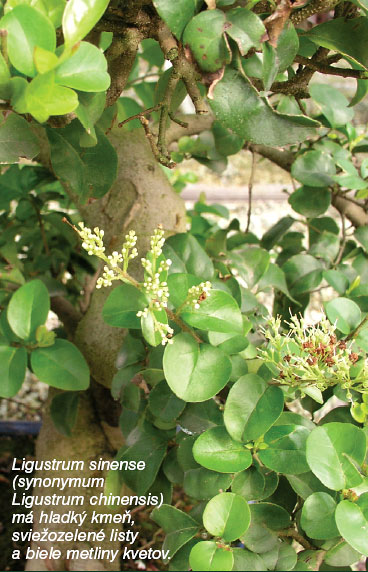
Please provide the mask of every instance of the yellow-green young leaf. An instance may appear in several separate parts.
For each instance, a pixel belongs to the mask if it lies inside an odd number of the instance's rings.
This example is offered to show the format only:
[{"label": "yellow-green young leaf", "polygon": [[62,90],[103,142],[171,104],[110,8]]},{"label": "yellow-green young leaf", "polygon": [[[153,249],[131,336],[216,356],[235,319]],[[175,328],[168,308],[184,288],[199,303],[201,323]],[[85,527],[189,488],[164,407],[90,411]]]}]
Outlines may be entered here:
[{"label": "yellow-green young leaf", "polygon": [[6,398],[14,396],[19,390],[24,380],[26,371],[27,359],[27,353],[25,348],[17,348],[4,345],[0,345],[0,396]]},{"label": "yellow-green young leaf", "polygon": [[228,550],[217,546],[216,542],[212,541],[203,541],[198,543],[192,548],[189,559],[190,566],[193,571],[210,571],[208,572],[217,571],[230,571],[233,569],[234,561],[232,550]]},{"label": "yellow-green young leaf", "polygon": [[103,53],[94,45],[87,42],[81,42],[77,50],[56,69],[55,74],[55,83],[72,88],[80,91],[91,92],[105,91],[110,85],[110,77],[107,71],[107,62]]},{"label": "yellow-green young leaf", "polygon": [[66,47],[70,48],[75,44],[84,38],[100,19],[105,11],[110,0],[69,0],[64,11],[62,22],[63,33]]},{"label": "yellow-green young leaf", "polygon": [[61,25],[62,17],[66,3],[66,0],[8,0],[5,4],[4,11],[5,15],[19,5],[28,5],[37,10],[50,19],[50,20],[56,29]]},{"label": "yellow-green young leaf", "polygon": [[352,547],[363,555],[368,556],[368,537],[367,533],[368,525],[368,493],[364,492],[359,498],[355,504],[347,500],[340,502],[336,509],[336,521],[337,527],[341,535]]},{"label": "yellow-green young leaf", "polygon": [[37,71],[41,74],[43,74],[55,68],[58,64],[58,59],[55,53],[45,50],[39,46],[36,46],[34,52],[34,60]]},{"label": "yellow-green young leaf", "polygon": [[198,463],[208,469],[215,471],[227,473],[233,473],[244,470],[252,464],[252,456],[249,450],[245,448],[243,444],[232,439],[224,427],[216,427],[208,430],[197,438],[193,447],[193,456]]},{"label": "yellow-green young leaf", "polygon": [[51,331],[48,330],[45,325],[38,326],[38,327],[35,335],[38,347],[46,347],[50,346],[54,344],[56,335],[55,332]]},{"label": "yellow-green young leaf", "polygon": [[310,468],[322,483],[327,487],[333,490],[340,490],[354,487],[358,485],[362,482],[362,477],[357,468],[363,463],[365,457],[367,445],[366,437],[363,431],[354,425],[347,423],[342,423],[334,422],[332,423],[327,423],[321,427],[316,427],[308,437],[306,449],[307,461]]},{"label": "yellow-green young leaf", "polygon": [[250,510],[247,501],[242,497],[233,493],[221,493],[209,501],[203,513],[203,522],[206,529],[214,536],[223,538],[226,542],[230,542],[234,541],[242,536],[248,528],[250,523]]},{"label": "yellow-green young leaf", "polygon": [[78,106],[78,98],[76,93],[72,90],[68,88],[59,86],[55,84],[55,71],[36,76],[27,87],[25,96],[28,110],[36,120],[42,123],[46,121],[50,115],[62,115],[74,111]]},{"label": "yellow-green young leaf", "polygon": [[[198,344],[190,334],[183,333],[175,336],[172,344],[166,346],[163,362],[164,373],[169,386],[177,396],[185,401],[194,402],[200,402],[209,399],[218,393],[226,384],[229,379],[231,371],[231,363],[229,358],[219,349],[204,343]],[[210,370],[211,375],[207,374]]]},{"label": "yellow-green young leaf", "polygon": [[16,335],[25,340],[31,339],[34,335],[38,326],[44,324],[47,318],[50,307],[49,295],[46,286],[39,280],[33,280],[23,285],[13,294],[8,306],[7,315],[8,321],[11,328]]},{"label": "yellow-green young leaf", "polygon": [[48,347],[35,349],[31,355],[31,365],[34,373],[39,380],[53,387],[66,390],[85,390],[89,385],[89,368],[83,356],[76,346],[67,340],[57,339],[54,345]]},{"label": "yellow-green young leaf", "polygon": [[6,29],[8,33],[7,40],[7,46],[9,58],[13,66],[19,71],[27,76],[33,77],[36,72],[33,56],[35,47],[39,46],[44,49],[49,51],[54,52],[56,47],[56,35],[54,27],[50,20],[38,10],[23,4],[16,7],[5,15],[0,22],[0,28]]}]

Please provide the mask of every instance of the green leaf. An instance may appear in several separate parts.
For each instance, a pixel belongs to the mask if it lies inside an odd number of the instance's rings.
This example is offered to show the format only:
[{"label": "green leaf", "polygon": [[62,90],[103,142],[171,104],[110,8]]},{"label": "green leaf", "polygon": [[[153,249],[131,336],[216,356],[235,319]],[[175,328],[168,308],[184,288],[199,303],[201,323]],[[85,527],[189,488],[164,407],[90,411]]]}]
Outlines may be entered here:
[{"label": "green leaf", "polygon": [[356,467],[363,463],[366,451],[366,438],[364,432],[354,425],[347,423],[338,423],[328,423],[320,427],[316,427],[311,433],[307,442],[307,461],[310,468],[322,483],[329,488],[335,490],[339,490],[353,487],[358,485],[362,482],[362,478]]},{"label": "green leaf", "polygon": [[219,290],[211,290],[206,299],[200,302],[200,308],[196,309],[186,306],[180,315],[182,319],[190,325],[199,329],[227,333],[237,333],[241,334],[243,331],[243,325],[241,312],[234,298],[226,292]]},{"label": "green leaf", "polygon": [[27,111],[40,123],[46,122],[50,115],[63,115],[74,111],[78,106],[78,98],[76,93],[72,90],[68,88],[59,86],[55,84],[55,72],[51,71],[47,73],[37,75],[28,85],[25,94],[25,99],[27,107]]},{"label": "green leaf", "polygon": [[248,441],[256,439],[265,433],[274,423],[281,414],[284,404],[283,391],[278,387],[270,386],[259,376],[255,374],[247,374],[239,379],[233,386],[230,391],[225,405],[224,420],[226,428],[230,435],[237,441]]},{"label": "green leaf", "polygon": [[[353,109],[349,108],[349,102],[342,92],[332,86],[324,84],[314,84],[310,86],[309,90],[312,97],[320,107],[323,114],[327,119],[332,127],[339,127],[344,126],[353,118],[354,114]],[[352,22],[350,19],[348,23]]]},{"label": "green leaf", "polygon": [[310,471],[296,475],[288,474],[287,478],[292,488],[301,498],[305,500],[311,495],[316,492],[324,492],[329,493],[332,495],[334,494],[330,489],[326,488],[316,476]]},{"label": "green leaf", "polygon": [[22,339],[29,340],[35,335],[36,329],[46,321],[50,307],[49,295],[46,286],[39,280],[33,280],[20,287],[13,295],[8,305],[7,316],[9,324],[13,331]]},{"label": "green leaf", "polygon": [[93,28],[100,19],[105,11],[110,0],[69,0],[63,13],[62,26],[63,34],[66,48],[70,48],[84,38]]},{"label": "green leaf", "polygon": [[153,3],[157,11],[160,16],[168,26],[174,35],[180,40],[181,36],[186,25],[196,13],[202,3],[202,0],[177,0],[176,2],[172,2],[172,0],[153,0]]},{"label": "green leaf", "polygon": [[344,334],[348,334],[358,326],[362,319],[360,308],[356,303],[349,299],[344,297],[339,297],[330,301],[325,304],[325,309],[327,316],[331,323],[336,323],[336,328]]},{"label": "green leaf", "polygon": [[293,25],[290,21],[286,21],[286,23],[278,38],[277,43],[276,52],[278,60],[278,72],[281,73],[283,72],[293,63],[294,59],[298,52],[299,46],[299,38],[297,33]]},{"label": "green leaf", "polygon": [[267,467],[277,472],[285,474],[298,474],[306,472],[309,470],[306,458],[306,441],[310,431],[305,427],[298,425],[273,426],[264,437],[264,442],[268,445],[267,449],[260,450],[258,454],[261,461]]},{"label": "green leaf", "polygon": [[323,267],[320,261],[308,254],[298,254],[293,256],[283,265],[282,269],[284,270],[289,288],[291,293],[294,297],[314,289],[319,285],[322,279],[322,271]]},{"label": "green leaf", "polygon": [[270,90],[271,86],[275,79],[277,75],[278,71],[278,67],[277,56],[275,48],[268,42],[264,42],[262,45],[263,56],[262,67],[262,77],[264,89],[266,91]]},{"label": "green leaf", "polygon": [[224,38],[224,33],[226,21],[226,16],[222,11],[214,9],[202,12],[192,18],[186,27],[183,36],[183,43],[188,46],[201,69],[207,72],[214,72],[221,68],[225,63],[229,63],[230,59],[229,50]]},{"label": "green leaf", "polygon": [[10,72],[7,64],[2,54],[0,54],[0,97],[5,100],[10,98],[12,92],[9,81],[11,76],[10,77]]},{"label": "green leaf", "polygon": [[[216,85],[210,104],[216,118],[226,127],[230,129],[236,134],[251,142],[263,144],[270,146],[282,146],[303,141],[315,133],[315,128],[319,124],[302,116],[283,115],[272,110],[267,100],[261,98],[257,91],[243,75],[232,69],[226,69],[223,79]],[[262,123],[262,130],[258,128]]]},{"label": "green leaf", "polygon": [[213,399],[199,403],[194,403],[188,404],[180,418],[179,423],[182,428],[195,434],[201,433],[207,429],[223,424],[222,415],[217,405]]},{"label": "green leaf", "polygon": [[236,474],[231,486],[232,492],[242,496],[249,501],[257,501],[265,499],[271,496],[275,491],[278,485],[279,481],[277,474],[264,467],[258,466],[251,466],[245,471]]},{"label": "green leaf", "polygon": [[89,368],[82,354],[75,345],[68,341],[61,339],[57,339],[54,345],[49,347],[35,349],[31,355],[31,365],[34,373],[39,380],[53,387],[65,390],[85,390],[89,385]]},{"label": "green leaf", "polygon": [[192,286],[200,284],[201,279],[193,275],[185,273],[175,273],[169,275],[167,281],[170,294],[170,301],[175,308],[179,308],[186,300],[189,288],[193,287]]},{"label": "green leaf", "polygon": [[163,250],[165,257],[172,259],[171,273],[179,273],[186,272],[199,277],[203,280],[212,279],[214,272],[213,263],[204,250],[200,245],[194,236],[188,233],[180,233],[169,238],[166,242]]},{"label": "green leaf", "polygon": [[[318,150],[312,150],[299,155],[292,165],[291,169],[291,173],[293,177],[303,184],[312,187],[325,187],[334,183],[332,176],[336,174],[335,162],[329,154]],[[318,213],[314,215],[309,216],[316,216],[323,213]]]},{"label": "green leaf", "polygon": [[322,540],[332,538],[339,536],[339,532],[336,526],[335,519],[336,502],[334,500],[329,494],[322,492],[317,492],[310,495],[306,500],[303,506],[301,517],[301,526],[309,537]]},{"label": "green leaf", "polygon": [[[168,385],[177,396],[185,401],[194,402],[204,401],[214,396],[226,385],[231,373],[231,363],[229,358],[219,349],[204,343],[198,344],[189,333],[182,333],[173,337],[173,343],[166,346],[163,361],[163,368]],[[207,375],[210,370],[212,375]]]},{"label": "green leaf", "polygon": [[104,305],[102,314],[105,322],[111,326],[125,328],[140,329],[141,325],[140,319],[136,314],[147,306],[148,302],[144,294],[131,284],[122,284],[111,291]]},{"label": "green leaf", "polygon": [[192,548],[189,559],[190,566],[193,571],[215,572],[216,571],[230,571],[233,569],[234,559],[232,551],[219,548],[214,541],[203,541],[198,543]]},{"label": "green leaf", "polygon": [[57,430],[66,437],[70,437],[77,418],[79,399],[79,392],[68,391],[70,392],[63,392],[54,396],[51,402],[50,409],[51,418]]},{"label": "green leaf", "polygon": [[39,143],[28,122],[23,118],[14,113],[12,113],[0,120],[0,164],[4,164],[18,163],[21,158],[33,159],[39,153]]},{"label": "green leaf", "polygon": [[[226,129],[219,121],[214,121],[212,125],[212,131],[214,135],[215,139],[215,143],[216,149],[220,155],[227,156],[238,153],[243,147],[245,141],[243,137],[240,137],[234,134],[228,129]],[[210,207],[214,205],[208,205]]]},{"label": "green leaf", "polygon": [[368,539],[367,535],[368,521],[368,493],[363,493],[355,503],[345,500],[341,501],[336,508],[336,521],[337,527],[341,535],[353,548],[363,555],[368,556]]},{"label": "green leaf", "polygon": [[195,536],[199,529],[198,523],[189,515],[172,506],[165,504],[153,510],[151,514],[151,519],[159,525],[167,533],[161,550],[170,550],[170,558],[172,558],[176,552]]},{"label": "green leaf", "polygon": [[144,470],[138,470],[124,471],[122,474],[123,481],[134,491],[139,495],[143,495],[153,484],[166,453],[167,443],[161,436],[158,431],[150,427],[144,426],[142,430],[139,426],[129,434],[128,443],[129,447],[123,451],[118,460],[130,462],[138,462],[144,460],[146,465]]},{"label": "green leaf", "polygon": [[107,71],[107,61],[102,51],[92,44],[87,42],[81,42],[77,50],[55,70],[55,83],[86,92],[96,92],[105,91],[110,86],[110,77]]},{"label": "green leaf", "polygon": [[368,251],[368,226],[360,226],[355,230],[354,235],[354,236],[359,243],[363,246],[367,253]]},{"label": "green leaf", "polygon": [[14,67],[20,72],[27,76],[33,77],[36,73],[34,61],[34,51],[37,46],[54,53],[56,46],[56,33],[53,25],[47,17],[37,10],[25,4],[17,6],[3,17],[0,23],[0,27],[7,30],[8,34],[7,39],[7,47],[9,59]]},{"label": "green leaf", "polygon": [[193,447],[193,456],[198,463],[208,469],[220,472],[228,473],[232,473],[244,470],[252,464],[252,457],[250,451],[241,444],[231,438],[224,427],[216,427],[208,430],[197,438]]},{"label": "green leaf", "polygon": [[149,408],[154,415],[164,421],[168,422],[173,421],[178,418],[184,409],[185,405],[185,402],[178,398],[170,389],[165,381],[159,383],[150,391],[148,403],[149,403]]},{"label": "green leaf", "polygon": [[226,34],[230,36],[237,44],[241,55],[246,55],[251,48],[259,46],[261,39],[265,32],[265,28],[260,18],[250,10],[241,7],[237,7],[230,10],[226,13]]},{"label": "green leaf", "polygon": [[331,286],[340,294],[344,294],[349,286],[349,281],[347,277],[341,272],[336,270],[327,270],[323,272],[323,277],[328,283]]},{"label": "green leaf", "polygon": [[260,245],[265,249],[269,251],[276,244],[289,229],[296,220],[290,216],[287,216],[280,219],[272,226],[266,231],[262,237]]},{"label": "green leaf", "polygon": [[184,481],[184,490],[187,495],[195,499],[202,500],[208,500],[220,492],[227,489],[230,485],[232,478],[230,474],[219,473],[200,467],[201,468],[192,469],[185,472]]},{"label": "green leaf", "polygon": [[101,116],[104,110],[106,101],[106,94],[100,92],[95,94],[79,93],[79,105],[76,111],[76,115],[86,131],[85,133],[81,134],[79,143],[81,147],[92,147],[97,144],[97,137],[95,129],[95,125]]},{"label": "green leaf", "polygon": [[252,288],[262,277],[267,270],[269,264],[270,256],[268,252],[261,248],[249,246],[245,246],[240,249],[232,250],[228,255],[229,260],[233,263],[237,271],[243,280],[246,281],[248,288]]},{"label": "green leaf", "polygon": [[238,571],[251,570],[257,572],[263,572],[266,568],[265,564],[260,556],[243,548],[234,548],[233,550],[234,562],[233,571]]},{"label": "green leaf", "polygon": [[281,268],[277,264],[270,263],[266,272],[262,277],[258,285],[258,289],[261,290],[269,286],[271,286],[278,290],[282,291],[290,300],[292,297],[287,286],[285,274]]},{"label": "green leaf", "polygon": [[37,71],[41,74],[46,73],[51,70],[57,66],[59,61],[55,53],[49,51],[44,49],[37,45],[34,50],[34,60]]},{"label": "green leaf", "polygon": [[6,345],[0,345],[0,396],[4,398],[9,398],[17,394],[23,383],[26,374],[27,358],[27,353],[26,349],[22,347],[20,348],[11,347]]},{"label": "green leaf", "polygon": [[166,313],[164,309],[158,309],[156,310],[149,310],[146,316],[141,316],[141,325],[142,333],[146,341],[151,345],[155,347],[162,343],[162,337],[156,326],[156,322],[167,324],[168,322]]},{"label": "green leaf", "polygon": [[[364,17],[348,19],[341,18],[334,19],[314,27],[305,34],[306,37],[316,43],[318,47],[321,46],[340,53],[354,60],[354,62],[361,65],[368,70],[368,49],[365,40],[368,34],[368,20]],[[354,37],[354,42],[350,41]]]},{"label": "green leaf", "polygon": [[267,502],[250,504],[251,518],[250,526],[246,532],[242,537],[241,540],[249,550],[262,554],[276,548],[279,543],[279,539],[276,532],[290,526],[290,517],[287,511],[283,508],[277,505]]},{"label": "green leaf", "polygon": [[329,566],[336,570],[341,566],[348,566],[357,562],[360,558],[361,554],[355,550],[346,542],[341,539],[337,541],[335,545],[327,551],[324,558],[324,562]]},{"label": "green leaf", "polygon": [[211,499],[207,504],[203,514],[203,523],[208,532],[214,536],[223,538],[226,542],[230,542],[234,541],[242,536],[248,528],[250,523],[250,511],[249,506],[244,498],[233,493],[221,493]]}]

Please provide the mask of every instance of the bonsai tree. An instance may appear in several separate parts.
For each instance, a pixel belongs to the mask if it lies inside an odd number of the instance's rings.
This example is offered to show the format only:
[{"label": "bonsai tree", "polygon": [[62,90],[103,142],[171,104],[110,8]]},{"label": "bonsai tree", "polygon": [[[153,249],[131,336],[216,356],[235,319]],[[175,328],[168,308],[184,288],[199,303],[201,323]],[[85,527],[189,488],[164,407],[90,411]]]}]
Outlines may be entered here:
[{"label": "bonsai tree", "polygon": [[[259,1],[227,0],[124,0],[110,3],[106,0],[7,0],[1,5],[0,104],[1,305],[0,330],[0,394],[7,399],[18,393],[28,368],[50,388],[36,451],[38,460],[84,460],[84,467],[78,474],[52,470],[52,477],[106,478],[105,495],[157,496],[161,503],[149,515],[167,534],[164,544],[169,570],[344,570],[367,554],[367,461],[368,241],[366,133],[354,122],[354,108],[368,92],[367,4],[362,0]],[[187,215],[179,193],[186,181],[176,166],[190,156],[213,170],[224,170],[229,156],[245,151],[271,161],[291,174],[295,188],[288,199],[295,215],[283,217],[260,237],[250,231],[251,207],[246,230],[222,205],[209,205],[201,198]],[[40,467],[32,511],[33,532],[46,528],[40,513],[66,515],[71,496],[84,496],[85,531],[101,531],[101,524],[92,521],[96,489],[71,480],[63,489],[45,486],[41,479],[51,472]],[[41,548],[61,550],[60,559],[29,559],[28,570],[120,570],[119,560],[66,558],[67,545],[50,535]],[[328,286],[334,289],[320,322],[312,325],[303,316],[314,290]],[[114,460],[147,464],[143,471],[96,470],[90,460]],[[121,550],[111,522],[104,526],[104,538],[90,546]],[[328,78],[356,80],[356,92],[351,102]],[[178,486],[192,507],[189,513],[171,505],[173,486]],[[56,508],[36,502],[40,497],[55,494],[64,499]],[[57,314],[62,326],[49,332],[46,321],[50,308]],[[273,318],[261,300],[263,291],[273,296]],[[57,518],[47,522],[49,534],[66,529]],[[331,204],[340,215],[341,225],[327,211]],[[82,551],[86,543],[76,539],[71,548]],[[318,72],[326,81],[310,82]]]}]

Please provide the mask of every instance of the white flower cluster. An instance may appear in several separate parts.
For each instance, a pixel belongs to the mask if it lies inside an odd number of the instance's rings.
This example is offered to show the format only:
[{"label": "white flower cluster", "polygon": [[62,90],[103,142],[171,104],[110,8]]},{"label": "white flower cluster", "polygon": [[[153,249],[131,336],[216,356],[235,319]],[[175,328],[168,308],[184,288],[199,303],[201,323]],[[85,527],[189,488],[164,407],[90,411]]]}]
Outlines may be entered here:
[{"label": "white flower cluster", "polygon": [[78,232],[83,241],[81,246],[87,251],[89,255],[95,255],[99,257],[104,257],[105,248],[103,244],[103,240],[104,232],[97,227],[94,228],[94,234],[90,228],[85,227],[83,222],[79,222],[79,227],[82,228]]},{"label": "white flower cluster", "polygon": [[199,285],[189,288],[186,301],[186,304],[192,305],[196,309],[200,309],[200,302],[210,296],[210,291],[212,287],[211,282],[207,281],[205,282],[201,282]]},{"label": "white flower cluster", "polygon": [[172,336],[174,332],[174,331],[168,324],[159,322],[157,320],[156,325],[157,330],[160,334],[162,339],[161,338],[161,343],[162,345],[171,344],[173,343]]},{"label": "white flower cluster", "polygon": [[150,243],[150,250],[155,258],[157,258],[161,255],[162,251],[162,248],[165,242],[164,234],[164,230],[163,230],[161,225],[158,225],[158,228],[154,230],[154,233],[151,238]]}]

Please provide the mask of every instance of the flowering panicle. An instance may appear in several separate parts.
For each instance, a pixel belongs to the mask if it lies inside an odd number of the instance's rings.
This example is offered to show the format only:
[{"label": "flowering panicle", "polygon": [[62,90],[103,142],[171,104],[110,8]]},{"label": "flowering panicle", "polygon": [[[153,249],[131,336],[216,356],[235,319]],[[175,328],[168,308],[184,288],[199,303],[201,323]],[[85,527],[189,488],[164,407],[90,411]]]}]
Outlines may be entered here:
[{"label": "flowering panicle", "polygon": [[200,302],[204,300],[210,296],[210,291],[212,286],[211,282],[207,281],[205,282],[201,282],[199,285],[189,288],[185,305],[189,305],[196,309],[200,309]]},{"label": "flowering panicle", "polygon": [[[364,393],[368,393],[368,360],[362,361],[361,357],[352,349],[353,342],[348,343],[344,340],[338,340],[335,332],[336,328],[325,316],[318,324],[308,325],[303,317],[292,315],[289,325],[290,329],[286,335],[279,333],[281,322],[279,317],[270,319],[267,328],[262,329],[264,334],[269,341],[267,348],[259,350],[260,357],[275,373],[275,378],[283,384],[301,389],[313,386],[322,391],[331,386],[338,384],[347,391],[349,397],[352,389]],[[359,367],[352,371],[352,366],[359,361]]]}]

